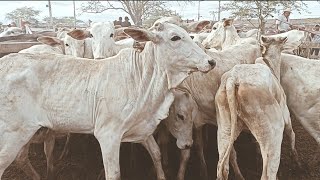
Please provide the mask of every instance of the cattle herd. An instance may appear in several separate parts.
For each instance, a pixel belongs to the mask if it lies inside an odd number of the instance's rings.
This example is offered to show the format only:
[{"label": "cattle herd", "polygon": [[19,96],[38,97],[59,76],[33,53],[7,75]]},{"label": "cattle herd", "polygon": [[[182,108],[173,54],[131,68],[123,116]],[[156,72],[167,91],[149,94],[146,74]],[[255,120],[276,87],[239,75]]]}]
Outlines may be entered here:
[{"label": "cattle herd", "polygon": [[[170,133],[176,140],[176,146],[181,150],[180,165],[174,179],[183,180],[186,173],[192,145],[196,146],[201,165],[202,176],[195,179],[209,179],[205,160],[204,125],[212,125],[217,127],[217,143],[219,158],[216,171],[216,180],[230,179],[229,168],[230,161],[235,179],[245,179],[238,164],[234,143],[242,131],[252,134],[257,142],[257,148],[262,157],[260,178],[264,180],[276,180],[281,158],[281,147],[284,137],[288,137],[291,156],[297,170],[307,169],[296,148],[296,135],[293,129],[291,118],[296,119],[310,136],[320,145],[320,61],[308,59],[294,55],[297,48],[309,35],[304,31],[294,30],[280,34],[268,36],[261,36],[258,30],[253,30],[240,37],[234,27],[232,19],[225,19],[210,26],[210,32],[204,32],[210,21],[187,23],[176,17],[163,17],[155,22],[151,28],[147,29],[132,27],[116,29],[111,22],[94,22],[89,29],[58,29],[56,37],[42,36],[37,39],[41,44],[5,56],[0,59],[0,96],[1,100],[0,115],[0,178],[13,161],[30,179],[41,180],[40,176],[28,159],[30,143],[43,143],[47,166],[47,179],[52,180],[56,179],[53,154],[56,137],[68,137],[60,160],[67,151],[70,137],[73,133],[92,134],[100,144],[104,169],[100,173],[108,180],[120,180],[120,143],[125,142],[139,143],[144,147],[151,157],[158,180],[168,179],[168,141]],[[319,169],[319,152],[316,152],[312,164]],[[7,31],[2,36],[11,35]],[[208,136],[208,143],[213,142]]]}]

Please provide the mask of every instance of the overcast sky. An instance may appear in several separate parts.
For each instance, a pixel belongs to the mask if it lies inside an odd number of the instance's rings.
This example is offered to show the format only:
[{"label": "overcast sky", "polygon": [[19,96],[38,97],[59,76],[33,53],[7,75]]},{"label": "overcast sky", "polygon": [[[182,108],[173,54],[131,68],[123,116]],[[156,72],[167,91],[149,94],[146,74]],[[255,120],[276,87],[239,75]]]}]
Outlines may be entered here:
[{"label": "overcast sky", "polygon": [[[42,20],[42,18],[49,15],[48,9],[46,6],[48,1],[0,1],[0,22],[7,24],[11,22],[5,19],[5,14],[12,11],[17,8],[25,6],[32,7],[36,9],[41,11],[39,20]],[[100,21],[112,21],[116,19],[120,16],[129,16],[121,10],[109,10],[99,14],[91,14],[85,13],[78,16],[77,18],[87,22],[89,19],[95,22]],[[168,2],[171,9],[182,15],[183,19],[197,19],[198,9],[198,1],[194,1],[193,4],[184,5],[178,4],[174,2]],[[53,17],[73,16],[73,1],[51,1],[52,11]],[[311,13],[310,14],[304,13],[300,14],[294,10],[291,16],[292,19],[299,18],[315,18],[320,17],[320,3],[315,1],[305,1],[308,5],[308,9]],[[200,20],[209,20],[213,19],[213,15],[210,14],[210,11],[217,11],[218,5],[218,1],[201,1],[200,6],[200,13],[201,17]],[[75,2],[78,15],[80,13],[79,9],[82,3],[84,3],[87,1],[77,1]],[[230,13],[228,12],[222,12],[220,18],[229,17]],[[228,1],[221,1],[222,5]],[[118,2],[114,2],[114,4],[119,6]]]}]

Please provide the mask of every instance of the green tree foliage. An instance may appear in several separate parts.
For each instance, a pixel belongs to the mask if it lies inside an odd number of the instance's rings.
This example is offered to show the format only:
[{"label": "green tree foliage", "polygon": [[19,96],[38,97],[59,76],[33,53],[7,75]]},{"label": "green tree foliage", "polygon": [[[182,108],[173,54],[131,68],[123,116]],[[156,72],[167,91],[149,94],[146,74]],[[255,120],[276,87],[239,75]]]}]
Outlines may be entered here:
[{"label": "green tree foliage", "polygon": [[307,4],[302,1],[262,1],[258,0],[248,1],[243,1],[235,0],[229,3],[225,3],[222,8],[223,11],[231,11],[232,15],[232,17],[237,17],[244,18],[250,21],[252,19],[258,18],[259,22],[259,27],[261,30],[262,34],[264,34],[265,28],[265,20],[270,17],[274,17],[274,15],[281,11],[285,8],[291,8],[292,10],[296,10],[300,15],[302,11],[308,12],[307,9]]},{"label": "green tree foliage", "polygon": [[13,11],[6,14],[5,18],[9,20],[15,21],[21,18],[25,21],[33,22],[37,22],[37,18],[39,14],[41,11],[33,9],[33,7],[29,7],[23,6],[25,7],[18,8],[14,10]]}]

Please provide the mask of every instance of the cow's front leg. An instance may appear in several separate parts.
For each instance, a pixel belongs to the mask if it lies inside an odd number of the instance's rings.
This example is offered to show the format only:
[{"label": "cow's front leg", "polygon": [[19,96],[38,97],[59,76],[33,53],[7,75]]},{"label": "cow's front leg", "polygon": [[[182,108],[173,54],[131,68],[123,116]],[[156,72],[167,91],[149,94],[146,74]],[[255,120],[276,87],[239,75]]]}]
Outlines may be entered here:
[{"label": "cow's front leg", "polygon": [[147,138],[148,139],[141,144],[146,148],[150,155],[152,159],[156,169],[157,175],[157,179],[160,180],[165,180],[165,177],[161,162],[161,156],[160,149],[153,136],[152,135]]},{"label": "cow's front leg", "polygon": [[121,134],[116,132],[106,129],[99,131],[99,133],[95,133],[95,137],[96,137],[100,145],[102,154],[103,161],[105,172],[105,176],[106,180],[120,180],[120,174],[119,155],[120,151],[121,137],[118,135]]},{"label": "cow's front leg", "polygon": [[[19,153],[22,147],[28,143],[28,142],[38,129],[40,127],[33,127],[30,125],[21,124],[21,130],[17,131],[18,130],[15,131],[11,130],[9,125],[3,122],[3,120],[0,120],[0,127],[3,129],[0,129],[2,133],[0,136],[0,180],[5,170],[14,160]],[[16,121],[18,120],[12,119],[9,120],[12,121]],[[28,123],[28,120],[23,121]]]},{"label": "cow's front leg", "polygon": [[190,157],[190,149],[183,149],[181,150],[180,161],[180,165],[177,177],[177,180],[184,180],[185,178],[185,174],[187,166],[188,161]]},{"label": "cow's front leg", "polygon": [[52,180],[56,179],[55,176],[53,164],[54,164],[53,161],[54,157],[53,156],[53,152],[55,144],[55,135],[53,131],[51,130],[49,130],[46,135],[44,142],[44,151],[46,156],[47,164],[47,178],[48,180]]}]

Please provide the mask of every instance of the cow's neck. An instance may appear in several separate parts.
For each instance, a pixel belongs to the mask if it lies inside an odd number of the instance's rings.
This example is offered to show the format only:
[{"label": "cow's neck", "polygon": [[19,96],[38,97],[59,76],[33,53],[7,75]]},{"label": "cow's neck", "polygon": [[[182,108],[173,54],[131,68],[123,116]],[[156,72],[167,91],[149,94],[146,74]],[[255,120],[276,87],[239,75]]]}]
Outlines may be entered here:
[{"label": "cow's neck", "polygon": [[280,77],[281,60],[281,53],[274,52],[276,53],[271,53],[263,54],[262,56],[263,60],[267,65],[279,81]]},{"label": "cow's neck", "polygon": [[239,42],[237,41],[240,41],[240,37],[237,33],[235,28],[233,26],[231,27],[226,28],[225,32],[225,36],[224,40],[225,39],[223,43],[222,44],[222,49],[227,46],[233,45]]},{"label": "cow's neck", "polygon": [[[127,122],[131,128],[124,135],[125,138],[131,137],[133,132],[141,128],[141,125],[146,124],[150,127],[150,126],[155,129],[161,120],[165,119],[168,115],[170,107],[174,99],[173,94],[169,88],[169,84],[168,79],[172,79],[174,77],[169,77],[170,75],[175,76],[175,74],[169,74],[157,63],[164,60],[163,59],[159,59],[159,61],[156,59],[161,57],[153,43],[147,43],[144,49],[141,53],[132,50],[132,58],[131,62],[132,70],[131,75],[135,77],[136,86],[136,100],[134,110],[129,114],[128,119],[139,119],[140,123],[136,123],[136,121],[132,121],[128,120]],[[181,81],[180,83],[188,76],[186,75]],[[146,129],[148,127],[142,127]],[[157,54],[159,55],[157,58]]]}]

